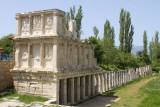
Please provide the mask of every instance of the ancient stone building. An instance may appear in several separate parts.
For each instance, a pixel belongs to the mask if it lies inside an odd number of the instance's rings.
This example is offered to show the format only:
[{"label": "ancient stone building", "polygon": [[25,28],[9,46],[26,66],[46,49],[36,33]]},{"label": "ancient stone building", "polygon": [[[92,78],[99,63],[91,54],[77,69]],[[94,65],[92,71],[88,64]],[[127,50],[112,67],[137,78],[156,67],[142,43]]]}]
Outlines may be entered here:
[{"label": "ancient stone building", "polygon": [[[36,11],[24,13],[16,13],[16,35],[14,39],[15,43],[15,66],[11,71],[13,75],[15,89],[18,93],[23,94],[28,94],[42,96],[50,98],[55,100],[55,103],[60,104],[69,105],[86,99],[90,97],[106,91],[114,87],[117,87],[138,77],[142,76],[140,69],[136,70],[116,71],[107,72],[98,67],[96,63],[96,59],[94,57],[94,48],[92,44],[82,41],[77,38],[76,27],[76,23],[73,19],[69,23],[69,30],[66,30],[65,16],[65,12],[57,9],[52,9],[48,10]],[[147,75],[149,71],[151,71],[150,66],[146,66],[143,75]]]}]

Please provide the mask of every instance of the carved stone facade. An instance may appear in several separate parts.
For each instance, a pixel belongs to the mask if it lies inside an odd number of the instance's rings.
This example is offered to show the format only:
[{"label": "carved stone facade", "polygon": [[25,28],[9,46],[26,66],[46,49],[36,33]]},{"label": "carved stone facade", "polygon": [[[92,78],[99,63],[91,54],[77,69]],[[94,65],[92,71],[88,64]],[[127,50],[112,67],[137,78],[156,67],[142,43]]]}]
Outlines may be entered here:
[{"label": "carved stone facade", "polygon": [[[66,105],[73,104],[80,101],[108,90],[110,88],[118,85],[120,75],[123,76],[122,72],[126,75],[131,75],[130,71],[125,72],[119,71],[121,72],[109,72],[107,73],[97,66],[96,61],[94,57],[94,48],[92,44],[87,42],[82,41],[77,38],[76,27],[76,22],[72,20],[69,23],[69,30],[66,30],[65,17],[65,12],[57,9],[49,9],[51,10],[46,10],[30,12],[26,13],[16,13],[16,24],[17,28],[16,31],[16,35],[14,39],[16,48],[15,55],[15,65],[11,72],[13,73],[14,85],[17,92],[22,94],[26,94],[37,95],[46,97],[54,99],[57,104],[62,104]],[[144,72],[150,72],[149,66]],[[133,80],[134,77],[132,73],[131,79],[125,81]],[[139,70],[138,72],[136,76],[139,75]]]}]

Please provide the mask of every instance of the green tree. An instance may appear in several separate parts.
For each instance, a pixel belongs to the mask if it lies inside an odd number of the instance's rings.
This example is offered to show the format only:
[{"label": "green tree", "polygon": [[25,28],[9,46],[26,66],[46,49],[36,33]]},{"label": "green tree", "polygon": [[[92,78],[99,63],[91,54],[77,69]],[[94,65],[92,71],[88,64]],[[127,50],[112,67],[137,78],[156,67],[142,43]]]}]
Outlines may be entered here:
[{"label": "green tree", "polygon": [[68,31],[69,27],[70,15],[70,13],[68,11],[66,14],[66,28]]},{"label": "green tree", "polygon": [[119,39],[120,43],[119,48],[120,52],[131,53],[132,47],[133,38],[134,32],[134,28],[132,24],[131,25],[131,20],[130,13],[125,11],[124,9],[121,9],[119,21],[120,25],[120,30]]},{"label": "green tree", "polygon": [[160,58],[160,55],[159,48],[160,50],[159,45],[159,39],[158,35],[159,37],[159,32],[156,31],[155,35],[154,48],[154,59],[156,59]]},{"label": "green tree", "polygon": [[125,35],[124,42],[125,40],[124,47],[124,52],[127,53],[128,51],[128,43],[129,45],[128,41],[129,39],[128,35],[129,37],[129,32],[131,24],[131,21],[130,14],[131,13],[127,12],[125,20],[125,30],[124,28]]},{"label": "green tree", "polygon": [[106,20],[105,24],[104,25],[104,44],[107,44],[105,45],[106,47],[108,43],[108,45],[110,45],[114,46],[115,39],[114,41],[115,37],[115,34],[113,25],[112,28],[109,21],[110,20]]},{"label": "green tree", "polygon": [[134,29],[133,25],[131,25],[131,28],[128,39],[128,53],[132,53],[131,52],[133,46],[132,43],[133,41]]},{"label": "green tree", "polygon": [[153,56],[153,42],[152,40],[149,44],[149,51],[150,59],[152,62]]},{"label": "green tree", "polygon": [[100,64],[104,63],[103,62],[103,57],[104,59],[103,55],[104,57],[104,52],[102,44],[101,43],[100,44],[101,40],[99,40],[95,37],[89,37],[89,38],[84,40],[91,42],[93,45],[94,43],[94,53],[96,60],[97,58],[97,63]]},{"label": "green tree", "polygon": [[99,33],[99,31],[97,27],[95,26],[94,25],[93,30],[94,35],[97,39],[97,37]]},{"label": "green tree", "polygon": [[13,41],[8,39],[8,37],[13,36],[13,34],[9,34],[9,35],[4,36],[1,38],[0,39],[0,47],[4,49],[0,52],[2,52],[2,54],[13,55]]},{"label": "green tree", "polygon": [[120,30],[119,39],[120,43],[119,48],[120,52],[123,52],[124,50],[124,33],[125,25],[124,27],[125,23],[125,19],[126,13],[124,10],[125,9],[121,9],[119,21],[120,25]]},{"label": "green tree", "polygon": [[143,55],[147,55],[147,44],[148,46],[147,33],[145,29],[143,36]]},{"label": "green tree", "polygon": [[111,38],[113,46],[115,46],[115,34],[114,27],[112,25],[111,32]]},{"label": "green tree", "polygon": [[76,22],[76,27],[77,37],[80,38],[82,33],[82,20],[83,16],[82,7],[80,4],[78,11],[76,15],[76,10],[74,5],[73,8],[70,8],[70,12],[67,13],[66,18],[66,27],[68,30],[68,24],[70,19],[77,21]]}]

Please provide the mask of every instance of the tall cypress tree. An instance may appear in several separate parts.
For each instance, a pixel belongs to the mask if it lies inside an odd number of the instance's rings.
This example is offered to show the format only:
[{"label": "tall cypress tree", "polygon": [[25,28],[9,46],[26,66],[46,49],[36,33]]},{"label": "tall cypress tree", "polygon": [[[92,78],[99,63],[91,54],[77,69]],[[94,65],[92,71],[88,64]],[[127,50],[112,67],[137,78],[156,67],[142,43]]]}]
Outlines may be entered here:
[{"label": "tall cypress tree", "polygon": [[111,28],[109,20],[106,20],[105,24],[104,25],[104,37],[108,37],[108,39],[111,35]]},{"label": "tall cypress tree", "polygon": [[94,25],[93,30],[94,35],[97,39],[97,37],[99,33],[99,31],[97,27],[95,26]]},{"label": "tall cypress tree", "polygon": [[132,49],[132,45],[134,32],[134,28],[132,24],[131,26],[131,20],[130,13],[125,11],[124,9],[121,9],[120,17],[119,21],[120,25],[120,30],[119,39],[120,43],[119,48],[120,52],[130,53]]},{"label": "tall cypress tree", "polygon": [[82,33],[82,25],[81,21],[82,23],[83,14],[82,10],[82,6],[80,6],[76,15],[74,14],[76,13],[75,6],[72,7],[74,8],[70,8],[70,13],[69,11],[66,15],[66,28],[68,29],[69,26],[68,25],[70,19],[77,21],[76,22],[76,27],[77,37],[80,38]]},{"label": "tall cypress tree", "polygon": [[158,59],[158,57],[160,53],[159,52],[159,39],[158,35],[159,37],[159,32],[156,31],[155,35],[154,48],[154,59]]},{"label": "tall cypress tree", "polygon": [[124,40],[125,38],[124,51],[126,54],[128,52],[128,48],[129,42],[128,43],[129,39],[128,35],[129,37],[129,32],[131,24],[131,21],[130,14],[131,13],[127,12],[125,20],[125,30],[124,28],[125,34],[124,33],[125,37]]},{"label": "tall cypress tree", "polygon": [[112,45],[115,46],[115,34],[114,27],[112,25],[111,31],[111,35]]},{"label": "tall cypress tree", "polygon": [[153,56],[153,42],[152,40],[149,44],[149,53],[150,59],[152,62]]},{"label": "tall cypress tree", "polygon": [[147,47],[148,43],[147,38],[147,33],[145,29],[143,36],[143,55],[147,55]]},{"label": "tall cypress tree", "polygon": [[133,41],[134,29],[133,25],[131,25],[131,29],[129,33],[128,42],[128,53],[132,53],[131,52],[133,45],[132,46]]},{"label": "tall cypress tree", "polygon": [[119,21],[120,25],[120,30],[119,39],[120,43],[119,48],[120,52],[123,52],[124,50],[124,29],[125,25],[124,27],[125,21],[125,15],[126,11],[125,13],[124,9],[121,9]]},{"label": "tall cypress tree", "polygon": [[81,36],[82,32],[81,28],[82,30],[82,25],[81,21],[82,22],[83,15],[82,8],[82,7],[81,4],[78,10],[78,12],[75,18],[76,22],[76,26],[77,36],[79,39]]}]

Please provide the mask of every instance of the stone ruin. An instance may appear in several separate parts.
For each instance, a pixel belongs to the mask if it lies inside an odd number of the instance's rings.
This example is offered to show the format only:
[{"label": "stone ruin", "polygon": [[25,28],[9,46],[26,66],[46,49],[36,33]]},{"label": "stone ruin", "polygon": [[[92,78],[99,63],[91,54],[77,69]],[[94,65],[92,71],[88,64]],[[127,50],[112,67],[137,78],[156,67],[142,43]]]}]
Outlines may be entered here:
[{"label": "stone ruin", "polygon": [[[76,27],[76,23],[73,19],[69,23],[69,30],[66,29],[65,12],[57,9],[49,9],[51,10],[33,11],[34,12],[18,13],[16,15],[16,35],[14,39],[15,47],[15,66],[11,71],[13,75],[15,89],[18,93],[22,94],[26,94],[35,95],[46,97],[54,100],[58,104],[68,105],[76,103],[91,97],[99,94],[99,93],[107,91],[113,87],[117,87],[125,83],[140,77],[140,70],[131,72],[129,71],[115,71],[107,72],[98,67],[96,63],[96,59],[94,57],[94,46],[90,43],[82,41],[77,38]],[[151,71],[149,65],[145,69],[143,74],[146,75]],[[128,76],[128,79],[124,78]]]}]

